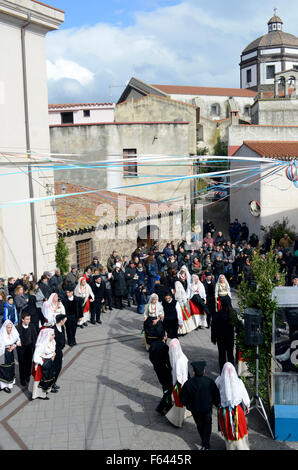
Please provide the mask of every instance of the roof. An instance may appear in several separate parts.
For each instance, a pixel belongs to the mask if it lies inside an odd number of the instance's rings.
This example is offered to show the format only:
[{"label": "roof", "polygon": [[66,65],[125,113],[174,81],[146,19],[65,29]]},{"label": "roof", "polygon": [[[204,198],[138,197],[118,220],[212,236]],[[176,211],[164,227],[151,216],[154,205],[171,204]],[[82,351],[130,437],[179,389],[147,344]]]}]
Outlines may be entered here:
[{"label": "roof", "polygon": [[[282,31],[272,31],[258,38],[252,42],[243,50],[242,54],[250,51],[251,50],[263,47],[281,46],[285,46],[298,47],[298,38],[292,34],[286,33]],[[298,55],[298,50],[297,53]]]},{"label": "roof", "polygon": [[[146,208],[148,216],[150,215],[150,205],[153,204],[158,207],[157,214],[167,214],[174,211],[180,211],[179,205],[165,204],[157,205],[155,201],[130,195],[112,192],[107,190],[102,191],[92,188],[79,186],[64,182],[55,182],[55,195],[90,191],[97,191],[86,194],[57,199],[55,201],[58,232],[64,234],[74,234],[81,231],[93,231],[100,226],[100,216],[95,214],[100,204],[108,204],[113,210],[107,208],[108,212],[106,216],[103,208],[103,216],[104,219],[101,227],[110,225],[114,226],[116,222],[126,222],[129,220],[139,220],[145,216],[141,211],[139,216],[118,219],[118,206],[120,203],[119,198],[126,198],[126,214],[129,207],[134,204],[139,204]],[[63,184],[66,189],[64,193],[62,189]]]},{"label": "roof", "polygon": [[228,96],[249,97],[253,98],[258,94],[255,92],[247,89],[229,88],[207,87],[189,86],[167,85],[151,85],[154,87],[168,94],[189,95],[193,95],[197,96],[201,95],[218,96]]},{"label": "roof", "polygon": [[72,108],[88,107],[103,106],[112,106],[115,104],[113,103],[63,103],[61,104],[50,104],[48,105],[49,109],[53,109]]},{"label": "roof", "polygon": [[31,0],[35,3],[42,5],[60,12],[64,13],[66,12],[57,8],[44,3],[39,1],[40,0]]},{"label": "roof", "polygon": [[244,141],[243,144],[252,150],[260,156],[270,158],[277,158],[281,160],[290,160],[298,158],[298,141]]},{"label": "roof", "polygon": [[109,126],[114,125],[112,126],[123,125],[153,125],[151,124],[158,125],[187,125],[190,123],[187,121],[139,121],[133,122],[135,121],[130,121],[128,122],[107,122],[89,123],[67,124],[52,124],[49,126],[50,128],[59,127],[78,127],[83,126],[81,127],[92,126]]},{"label": "roof", "polygon": [[283,21],[282,20],[278,15],[274,14],[274,16],[268,21],[268,25],[274,23],[282,23],[283,25]]}]

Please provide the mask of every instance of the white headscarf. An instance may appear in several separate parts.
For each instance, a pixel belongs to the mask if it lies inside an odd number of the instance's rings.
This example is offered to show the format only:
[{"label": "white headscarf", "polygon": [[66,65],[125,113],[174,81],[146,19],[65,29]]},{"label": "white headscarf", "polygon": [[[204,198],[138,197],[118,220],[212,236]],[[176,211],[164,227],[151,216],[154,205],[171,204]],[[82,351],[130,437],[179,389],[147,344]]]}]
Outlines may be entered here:
[{"label": "white headscarf", "polygon": [[186,303],[187,301],[187,294],[184,289],[183,286],[180,281],[176,281],[175,284],[175,300],[182,303]]},{"label": "white headscarf", "polygon": [[[18,331],[10,320],[6,320],[2,326],[0,330],[0,356],[3,356],[5,352],[5,348],[6,346],[14,344],[20,341],[20,337]],[[12,326],[11,335],[10,333],[10,338],[8,337],[7,328],[7,327],[10,323]]]},{"label": "white headscarf", "polygon": [[[195,294],[199,294],[201,298],[205,300],[206,298],[206,293],[205,288],[203,284],[200,280],[198,275],[194,274],[192,276],[192,281],[190,287],[190,298],[192,298]],[[198,280],[198,282],[195,281]]]},{"label": "white headscarf", "polygon": [[179,279],[182,272],[185,272],[186,276],[186,278],[188,285],[188,287],[191,281],[191,276],[188,269],[185,265],[183,265],[177,275],[178,279]]},{"label": "white headscarf", "polygon": [[[79,280],[79,281],[74,291],[74,295],[79,297],[84,298],[84,305],[85,305],[90,295],[94,300],[94,295],[92,290],[91,288],[87,282],[85,277],[83,275]],[[83,287],[81,284],[82,280],[85,280],[86,282],[85,286]]]},{"label": "white headscarf", "polygon": [[182,350],[179,340],[175,338],[170,341],[169,346],[169,357],[172,368],[172,377],[173,385],[176,385],[177,381],[183,386],[188,379],[188,360]]},{"label": "white headscarf", "polygon": [[249,397],[242,380],[238,378],[235,368],[231,363],[227,362],[224,365],[221,375],[217,378],[215,382],[219,390],[221,399],[221,406],[224,407],[229,407],[229,406],[233,408],[238,405],[242,402],[248,407],[250,406],[250,401]]},{"label": "white headscarf", "polygon": [[50,328],[46,328],[41,330],[37,339],[36,345],[33,357],[33,362],[36,364],[40,364],[40,366],[43,362],[42,358],[43,359],[47,356],[51,357],[51,356],[55,351],[56,343],[54,339],[51,342],[51,337],[54,333],[54,329]]}]

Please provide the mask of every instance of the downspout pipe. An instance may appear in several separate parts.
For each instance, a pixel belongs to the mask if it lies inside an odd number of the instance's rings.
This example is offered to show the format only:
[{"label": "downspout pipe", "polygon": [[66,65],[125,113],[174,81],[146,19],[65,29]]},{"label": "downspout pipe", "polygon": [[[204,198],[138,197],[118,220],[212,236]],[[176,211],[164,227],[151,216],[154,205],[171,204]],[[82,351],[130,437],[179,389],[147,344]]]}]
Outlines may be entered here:
[{"label": "downspout pipe", "polygon": [[[27,70],[26,49],[26,30],[31,23],[31,15],[29,12],[27,21],[21,28],[21,36],[22,58],[23,83],[24,103],[25,127],[26,141],[26,145],[27,157],[30,158],[31,156],[31,143],[30,136],[29,113],[28,90]],[[36,223],[35,214],[35,207],[33,202],[30,204],[31,226],[32,240],[33,268],[34,276],[38,277],[37,264],[36,234],[35,227]],[[34,198],[33,182],[31,169],[31,165],[29,162],[28,167],[28,172],[29,194],[30,198]]]}]

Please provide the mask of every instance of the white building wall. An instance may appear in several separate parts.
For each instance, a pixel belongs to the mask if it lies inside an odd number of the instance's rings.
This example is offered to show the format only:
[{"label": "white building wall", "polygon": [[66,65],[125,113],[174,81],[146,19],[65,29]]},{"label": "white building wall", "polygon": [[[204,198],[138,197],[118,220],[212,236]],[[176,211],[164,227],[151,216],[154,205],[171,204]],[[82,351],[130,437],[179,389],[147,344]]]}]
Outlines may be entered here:
[{"label": "white building wall", "polygon": [[[242,69],[241,70],[242,88],[246,88],[250,87],[257,86],[257,65],[255,64],[256,65],[246,67]],[[251,72],[251,76],[252,78],[250,82],[247,82],[246,77],[247,79],[247,72],[250,68]]]},{"label": "white building wall", "polygon": [[260,64],[260,72],[261,76],[260,81],[261,84],[265,84],[267,85],[274,84],[274,78],[272,79],[267,79],[266,76],[266,71],[267,66],[274,65],[275,65],[275,73],[277,73],[281,72],[282,68],[281,67],[281,61],[274,61],[270,62],[265,62]]},{"label": "white building wall", "polygon": [[[48,102],[46,72],[45,35],[49,30],[56,29],[64,18],[64,14],[48,7],[29,0],[2,0],[0,6],[0,43],[6,47],[0,47],[0,81],[2,90],[0,104],[0,163],[11,163],[8,167],[0,166],[0,205],[6,202],[27,199],[29,195],[28,168],[21,163],[25,161],[27,148],[26,142],[21,39],[21,26],[25,24],[30,11],[32,24],[26,29],[25,36],[28,89],[29,123],[31,150],[36,156],[50,151],[48,120]],[[33,258],[30,205],[26,204],[17,206],[13,204],[7,208],[0,208],[0,276],[18,276],[22,273],[34,272]],[[48,206],[44,203],[35,204],[37,268],[36,276],[40,276],[44,270],[52,270],[55,266],[56,224],[55,210],[53,206]],[[35,197],[47,195],[46,183],[51,188],[54,182],[53,174],[51,169],[43,174],[39,172],[33,172],[33,189]],[[16,152],[18,156],[6,155],[10,152]]]},{"label": "white building wall", "polygon": [[[112,106],[92,109],[92,107],[79,108],[65,108],[57,110],[49,110],[49,125],[58,125],[62,124],[61,113],[66,112],[74,112],[74,124],[102,123],[114,121],[114,111],[115,105],[113,104]],[[90,110],[90,117],[84,117],[84,110]]]}]

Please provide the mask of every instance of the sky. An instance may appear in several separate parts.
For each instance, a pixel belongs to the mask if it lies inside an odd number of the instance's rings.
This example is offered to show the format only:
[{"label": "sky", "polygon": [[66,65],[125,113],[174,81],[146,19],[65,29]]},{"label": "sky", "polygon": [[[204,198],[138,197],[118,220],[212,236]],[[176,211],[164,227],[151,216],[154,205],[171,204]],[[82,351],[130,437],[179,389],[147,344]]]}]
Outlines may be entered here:
[{"label": "sky", "polygon": [[47,63],[49,98],[49,103],[102,102],[117,102],[126,85],[133,76],[151,84],[164,84],[221,87],[240,87],[240,71],[239,64],[242,51],[250,42],[268,32],[267,22],[273,15],[275,6],[284,23],[282,30],[298,36],[297,16],[298,12],[297,0],[251,0],[247,3],[236,0],[86,0],[47,0],[50,5],[65,11],[65,21],[58,30],[47,34]]}]

